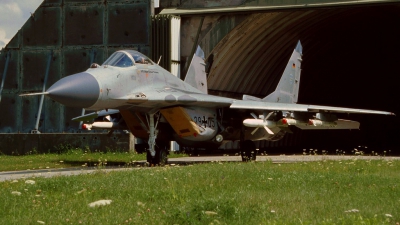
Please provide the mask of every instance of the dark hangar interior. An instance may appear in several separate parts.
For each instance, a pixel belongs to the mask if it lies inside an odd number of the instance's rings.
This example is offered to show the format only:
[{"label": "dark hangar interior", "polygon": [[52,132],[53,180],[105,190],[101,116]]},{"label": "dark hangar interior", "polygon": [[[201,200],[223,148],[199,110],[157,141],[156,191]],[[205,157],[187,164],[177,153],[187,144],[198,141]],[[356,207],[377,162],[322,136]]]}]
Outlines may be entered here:
[{"label": "dark hangar interior", "polygon": [[[253,14],[253,18],[241,27],[236,28],[246,29],[247,35],[237,40],[232,36],[224,47],[216,46],[217,51],[226,51],[223,59],[213,58],[213,64],[209,76],[209,88],[213,94],[236,97],[240,98],[243,93],[260,97],[264,97],[274,90],[297,41],[301,40],[303,47],[303,59],[299,98],[299,103],[325,105],[390,111],[400,115],[398,84],[400,53],[400,4],[355,7],[285,11],[270,13]],[[361,145],[379,149],[397,149],[400,145],[399,116],[359,115],[339,115],[344,119],[361,121],[360,131],[305,131],[295,130],[293,135],[288,135],[279,143],[266,144],[267,147],[299,145],[312,148],[349,148]]]}]

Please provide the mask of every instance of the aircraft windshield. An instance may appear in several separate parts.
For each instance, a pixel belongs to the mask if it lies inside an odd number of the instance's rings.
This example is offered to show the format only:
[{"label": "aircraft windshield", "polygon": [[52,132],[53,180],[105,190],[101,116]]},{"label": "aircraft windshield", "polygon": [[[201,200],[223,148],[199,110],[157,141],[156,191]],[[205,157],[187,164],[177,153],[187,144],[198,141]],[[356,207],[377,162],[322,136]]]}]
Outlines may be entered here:
[{"label": "aircraft windshield", "polygon": [[134,60],[136,64],[153,64],[153,62],[146,56],[139,52],[132,50],[126,50],[126,52],[130,54]]},{"label": "aircraft windshield", "polygon": [[131,59],[126,53],[122,52],[115,52],[102,64],[104,65],[108,65],[118,67],[129,67],[134,65],[133,61]]},{"label": "aircraft windshield", "polygon": [[106,65],[118,67],[128,67],[132,66],[136,63],[137,64],[153,64],[153,62],[146,56],[141,53],[134,50],[125,50],[121,51],[118,51],[112,54],[103,64],[103,66]]}]

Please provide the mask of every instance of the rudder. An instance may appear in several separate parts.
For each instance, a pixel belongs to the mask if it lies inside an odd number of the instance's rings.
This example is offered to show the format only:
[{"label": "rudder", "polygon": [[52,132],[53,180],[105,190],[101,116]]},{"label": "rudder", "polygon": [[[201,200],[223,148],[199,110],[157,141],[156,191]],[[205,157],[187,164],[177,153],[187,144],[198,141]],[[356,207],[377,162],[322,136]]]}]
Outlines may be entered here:
[{"label": "rudder", "polygon": [[298,99],[298,94],[299,90],[301,69],[302,53],[302,46],[299,40],[296,46],[284,71],[275,91],[265,97],[262,101],[268,102],[291,103],[297,103]]},{"label": "rudder", "polygon": [[208,92],[207,81],[207,76],[205,71],[204,54],[203,50],[202,50],[199,45],[193,57],[187,73],[184,81],[205,94],[209,93]]}]

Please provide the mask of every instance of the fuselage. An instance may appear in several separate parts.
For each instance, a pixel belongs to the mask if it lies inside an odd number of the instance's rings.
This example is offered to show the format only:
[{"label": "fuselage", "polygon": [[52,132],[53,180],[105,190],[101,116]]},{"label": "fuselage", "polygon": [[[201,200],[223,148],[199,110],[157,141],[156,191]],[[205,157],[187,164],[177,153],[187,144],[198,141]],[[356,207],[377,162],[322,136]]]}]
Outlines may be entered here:
[{"label": "fuselage", "polygon": [[[140,127],[145,130],[146,114],[160,111],[163,117],[158,121],[162,124],[160,133],[167,139],[171,139],[187,146],[197,146],[201,142],[202,146],[207,145],[220,145],[223,140],[238,140],[241,136],[248,140],[277,140],[283,137],[282,132],[278,127],[271,128],[275,134],[270,134],[261,129],[256,132],[251,128],[243,127],[242,121],[250,116],[245,112],[230,113],[229,107],[220,107],[230,105],[235,99],[226,98],[215,96],[210,99],[210,95],[205,94],[170,73],[139,52],[131,50],[125,50],[114,53],[102,66],[95,65],[84,72],[65,77],[57,82],[48,89],[49,96],[60,103],[70,107],[78,107],[93,111],[112,109],[119,109],[133,135],[146,139],[147,132],[137,132]],[[216,138],[218,134],[224,138]]]}]

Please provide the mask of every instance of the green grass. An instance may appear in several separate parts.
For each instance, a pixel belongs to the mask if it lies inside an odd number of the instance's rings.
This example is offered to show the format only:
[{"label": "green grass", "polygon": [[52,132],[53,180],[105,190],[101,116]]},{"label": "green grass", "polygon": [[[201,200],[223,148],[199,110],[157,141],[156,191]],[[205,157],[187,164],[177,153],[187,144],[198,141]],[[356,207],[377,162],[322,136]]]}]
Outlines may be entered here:
[{"label": "green grass", "polygon": [[[26,184],[23,179],[16,183],[9,181],[0,183],[0,224],[37,224],[37,220],[52,224],[207,224],[395,224],[400,221],[400,161],[372,160],[373,161],[351,160],[349,161],[328,161],[288,164],[275,164],[271,162],[239,163],[211,163],[186,166],[143,168],[126,171],[104,172],[100,170],[94,174],[65,177],[46,178],[35,178],[36,184]],[[87,204],[101,199],[108,199],[114,201],[109,205],[91,208]],[[21,196],[11,195],[12,190],[21,192]],[[344,212],[355,208],[359,212]]]},{"label": "green grass", "polygon": [[[71,149],[61,154],[37,154],[18,156],[0,155],[0,171],[12,171],[27,170],[50,169],[55,169],[73,167],[100,166],[119,166],[124,167],[129,166],[134,162],[146,159],[146,154],[140,154],[124,152],[106,152],[108,153],[86,151],[81,149],[77,149],[71,150]],[[171,158],[181,157],[187,155],[181,154],[176,154],[172,153],[168,156]]]}]

